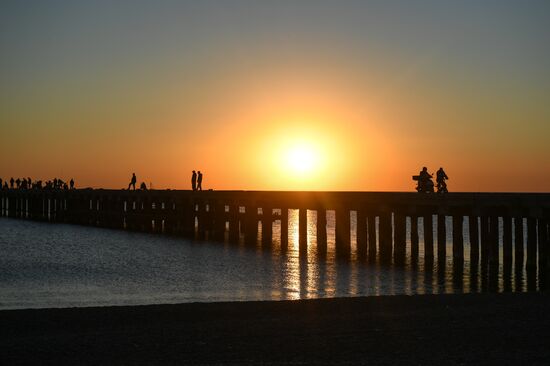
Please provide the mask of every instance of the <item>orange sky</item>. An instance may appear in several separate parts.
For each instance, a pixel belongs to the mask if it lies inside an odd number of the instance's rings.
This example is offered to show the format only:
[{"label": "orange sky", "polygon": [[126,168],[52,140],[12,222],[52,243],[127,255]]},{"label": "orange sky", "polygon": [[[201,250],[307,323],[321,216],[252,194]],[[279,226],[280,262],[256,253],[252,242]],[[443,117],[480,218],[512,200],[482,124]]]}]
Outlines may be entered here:
[{"label": "orange sky", "polygon": [[[12,15],[3,23],[0,42],[0,122],[0,178],[30,176],[37,179],[75,178],[78,187],[126,188],[132,172],[155,188],[188,188],[192,169],[203,171],[205,189],[316,190],[414,190],[412,178],[425,164],[433,173],[442,165],[449,176],[450,191],[550,191],[550,171],[549,36],[550,12],[545,4],[539,11],[512,8],[498,11],[489,7],[454,9],[433,6],[433,13],[410,9],[379,7],[381,20],[367,18],[350,5],[337,9],[319,7],[310,12],[261,4],[244,14],[195,5],[197,21],[183,22],[175,9],[138,9],[125,17],[124,9],[94,8],[97,24],[83,16],[91,10],[67,6],[69,20],[59,18],[57,9],[29,14],[29,8],[3,9]],[[308,155],[305,168],[289,150]]]}]

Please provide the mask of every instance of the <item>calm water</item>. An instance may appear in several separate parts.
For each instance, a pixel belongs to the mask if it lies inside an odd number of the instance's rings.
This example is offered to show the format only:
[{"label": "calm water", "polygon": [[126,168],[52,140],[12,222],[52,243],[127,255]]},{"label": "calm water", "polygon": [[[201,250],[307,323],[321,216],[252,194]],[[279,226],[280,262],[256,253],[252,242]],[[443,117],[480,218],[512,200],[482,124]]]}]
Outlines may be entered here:
[{"label": "calm water", "polygon": [[[282,251],[279,238],[280,226],[274,225],[274,241],[272,249],[262,249],[261,244],[255,247],[211,241],[197,241],[180,238],[59,224],[51,224],[0,218],[0,309],[167,303],[293,299],[403,294],[454,293],[480,291],[490,288],[499,291],[511,289],[521,291],[526,289],[527,277],[521,272],[509,277],[502,275],[502,267],[492,281],[470,269],[468,227],[465,222],[465,262],[463,267],[453,269],[451,258],[442,263],[435,262],[425,266],[421,259],[417,266],[412,264],[408,255],[406,267],[383,266],[376,263],[364,263],[356,259],[356,243],[352,242],[352,260],[348,262],[335,261],[334,252],[334,217],[328,216],[328,254],[322,258],[316,253],[315,212],[308,212],[308,254],[300,256],[298,250],[297,211],[290,211],[289,250]],[[448,222],[447,254],[452,253],[450,220]],[[423,236],[420,232],[420,250],[422,259]],[[355,227],[355,219],[352,214],[352,226]],[[406,252],[410,253],[410,242]]]}]

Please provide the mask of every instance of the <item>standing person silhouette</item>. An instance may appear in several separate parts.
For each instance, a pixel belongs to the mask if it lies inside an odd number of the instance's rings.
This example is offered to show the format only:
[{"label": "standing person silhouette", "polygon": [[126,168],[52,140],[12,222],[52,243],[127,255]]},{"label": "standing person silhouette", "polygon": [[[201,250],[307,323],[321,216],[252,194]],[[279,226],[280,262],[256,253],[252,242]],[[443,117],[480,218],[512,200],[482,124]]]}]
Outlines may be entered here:
[{"label": "standing person silhouette", "polygon": [[197,174],[193,169],[192,173],[192,177],[191,181],[192,185],[192,189],[194,192],[197,188]]},{"label": "standing person silhouette", "polygon": [[71,178],[70,183],[70,188],[71,190],[74,189],[75,185],[74,187],[74,183],[75,183],[73,178]]},{"label": "standing person silhouette", "polygon": [[197,190],[203,191],[202,190],[202,184],[203,174],[199,171],[198,170]]},{"label": "standing person silhouette", "polygon": [[449,179],[442,167],[440,167],[436,174],[437,190],[441,193],[446,193],[448,192],[447,185],[445,181]]},{"label": "standing person silhouette", "polygon": [[132,185],[134,191],[136,189],[136,185],[137,179],[135,173],[132,173],[132,177],[128,187],[128,191]]}]

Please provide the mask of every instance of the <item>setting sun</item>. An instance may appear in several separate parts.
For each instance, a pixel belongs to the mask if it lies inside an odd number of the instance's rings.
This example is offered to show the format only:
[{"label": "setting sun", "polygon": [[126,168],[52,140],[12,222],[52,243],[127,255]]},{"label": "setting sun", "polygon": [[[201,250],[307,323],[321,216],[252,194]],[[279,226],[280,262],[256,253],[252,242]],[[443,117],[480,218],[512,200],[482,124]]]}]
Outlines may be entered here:
[{"label": "setting sun", "polygon": [[301,145],[299,146],[291,147],[288,151],[286,158],[286,162],[288,167],[295,173],[305,174],[310,173],[315,170],[319,162],[318,159],[318,153],[312,146],[306,145]]},{"label": "setting sun", "polygon": [[[359,151],[351,140],[351,135],[343,128],[335,128],[331,127],[330,121],[346,119],[333,113],[326,112],[323,117],[321,113],[305,112],[300,115],[282,110],[272,114],[274,117],[261,123],[262,129],[258,129],[257,136],[247,148],[258,152],[249,158],[251,171],[259,172],[255,178],[266,186],[282,190],[334,190],[340,180],[348,174],[350,165],[357,161],[352,158],[359,155]],[[364,148],[362,152],[368,156],[368,148]]]}]

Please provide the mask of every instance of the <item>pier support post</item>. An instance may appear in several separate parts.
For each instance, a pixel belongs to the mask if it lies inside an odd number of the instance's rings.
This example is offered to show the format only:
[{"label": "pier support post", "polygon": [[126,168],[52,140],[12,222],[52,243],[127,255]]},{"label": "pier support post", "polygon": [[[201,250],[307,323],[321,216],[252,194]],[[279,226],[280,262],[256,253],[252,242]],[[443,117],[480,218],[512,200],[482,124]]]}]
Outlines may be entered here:
[{"label": "pier support post", "polygon": [[524,235],[523,218],[520,216],[515,216],[514,219],[514,233],[515,231],[514,240],[514,251],[515,255],[514,264],[516,270],[522,270],[524,265]]},{"label": "pier support post", "polygon": [[213,206],[214,210],[214,234],[215,240],[220,241],[224,241],[225,237],[226,224],[225,209],[225,205],[221,202],[215,202],[217,203]]},{"label": "pier support post", "polygon": [[307,209],[305,208],[300,208],[299,211],[299,252],[302,253],[307,253]]},{"label": "pier support post", "polygon": [[429,260],[433,260],[434,255],[433,234],[433,221],[432,214],[428,213],[423,216],[424,239],[425,253],[425,257]]},{"label": "pier support post", "polygon": [[264,205],[262,208],[262,241],[263,245],[271,246],[272,242],[272,238],[273,234],[272,235],[273,215],[273,208],[268,205]]},{"label": "pier support post", "polygon": [[489,260],[489,245],[490,240],[489,229],[489,218],[486,214],[480,217],[480,234],[481,240],[480,244],[481,250],[481,264],[484,265],[488,264]]},{"label": "pier support post", "polygon": [[[124,201],[120,196],[116,196],[113,203],[114,205],[114,210],[113,214],[114,226],[117,229],[123,229],[124,227]],[[73,215],[72,214],[69,210],[69,215]],[[70,203],[69,201],[68,204]]]},{"label": "pier support post", "polygon": [[195,237],[195,218],[196,214],[195,209],[195,205],[194,201],[186,200],[182,202],[182,206],[183,234],[189,237]]},{"label": "pier support post", "polygon": [[529,217],[527,220],[527,254],[526,269],[532,269],[536,267],[537,245],[537,220],[533,217]]},{"label": "pier support post", "polygon": [[548,264],[549,259],[549,240],[548,223],[548,219],[540,218],[538,224],[538,231],[539,253],[539,267],[546,268]]},{"label": "pier support post", "polygon": [[336,256],[343,258],[349,258],[350,254],[350,243],[351,239],[350,234],[350,213],[348,209],[340,208],[336,210],[336,226],[335,230],[336,234]]},{"label": "pier support post", "polygon": [[357,246],[357,250],[358,258],[362,259],[366,259],[367,253],[367,227],[366,216],[364,210],[357,210],[357,230],[356,234]]},{"label": "pier support post", "polygon": [[[446,218],[445,214],[440,213],[437,217],[437,239],[438,257],[438,261],[445,261],[446,257],[446,235],[447,237],[446,228]],[[454,220],[454,215],[453,218]]]},{"label": "pier support post", "polygon": [[548,220],[544,218],[539,218],[538,223],[538,255],[539,277],[539,290],[543,291],[548,289],[548,282],[550,275],[548,264],[549,261],[548,254],[550,244],[549,241],[548,224]]},{"label": "pier support post", "polygon": [[494,215],[490,217],[489,239],[490,237],[489,244],[489,265],[498,265],[499,261],[499,220],[498,216]]},{"label": "pier support post", "polygon": [[419,253],[419,245],[418,224],[418,218],[416,215],[412,215],[410,219],[411,219],[411,234],[410,238],[411,242],[411,258],[414,263],[417,262]]},{"label": "pier support post", "polygon": [[508,214],[503,217],[503,262],[506,267],[511,267],[512,257],[512,219]]},{"label": "pier support post", "polygon": [[326,209],[322,208],[317,208],[317,221],[316,225],[317,235],[317,250],[319,254],[327,254],[327,228]]},{"label": "pier support post", "polygon": [[257,207],[252,205],[247,205],[245,213],[245,243],[248,245],[257,245],[258,227],[258,211]]},{"label": "pier support post", "polygon": [[479,228],[478,224],[477,215],[468,217],[468,233],[470,237],[470,263],[472,267],[477,267],[479,263]]},{"label": "pier support post", "polygon": [[240,234],[239,225],[239,205],[235,204],[231,204],[229,207],[229,242],[233,243],[237,243],[239,239]]},{"label": "pier support post", "polygon": [[9,195],[7,198],[8,207],[7,208],[7,216],[10,217],[15,217],[16,213],[16,199],[13,195]]},{"label": "pier support post", "polygon": [[205,202],[201,201],[199,201],[198,206],[198,210],[197,214],[198,222],[197,228],[198,232],[198,236],[201,240],[205,238],[206,230],[206,217],[207,219],[206,210],[206,206]]},{"label": "pier support post", "polygon": [[454,214],[453,217],[453,262],[459,263],[463,263],[464,259],[464,255],[463,232],[463,223],[464,219],[461,213],[459,214]]},{"label": "pier support post", "polygon": [[280,223],[281,221],[281,246],[282,250],[287,250],[288,248],[288,242],[289,236],[288,227],[289,223],[288,216],[288,210],[290,210],[286,207],[282,207],[281,210]]},{"label": "pier support post", "polygon": [[381,262],[386,263],[390,263],[392,256],[392,219],[391,212],[387,211],[380,213],[379,220],[379,232],[380,258]]},{"label": "pier support post", "polygon": [[376,258],[377,252],[377,240],[376,221],[376,217],[374,214],[370,214],[367,216],[368,236],[368,259],[373,262]]},{"label": "pier support post", "polygon": [[[124,213],[125,229],[131,231],[136,230],[135,215],[133,204],[133,198],[129,197],[126,197],[126,210]],[[78,212],[76,220],[77,223],[81,223],[83,220],[83,216],[81,212],[83,208],[82,205],[82,199],[73,200],[75,206],[74,209]]]},{"label": "pier support post", "polygon": [[216,206],[216,202],[208,201],[206,205],[205,215],[206,217],[205,224],[205,228],[208,233],[209,237],[210,238],[214,237],[216,234],[215,235],[216,225],[216,216],[217,214],[215,204]]},{"label": "pier support post", "polygon": [[396,212],[394,216],[394,227],[395,233],[394,237],[395,241],[394,256],[394,263],[401,265],[405,263],[406,251],[406,217],[402,213]]}]

